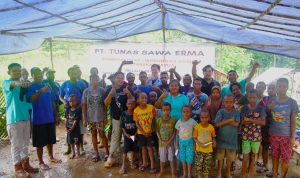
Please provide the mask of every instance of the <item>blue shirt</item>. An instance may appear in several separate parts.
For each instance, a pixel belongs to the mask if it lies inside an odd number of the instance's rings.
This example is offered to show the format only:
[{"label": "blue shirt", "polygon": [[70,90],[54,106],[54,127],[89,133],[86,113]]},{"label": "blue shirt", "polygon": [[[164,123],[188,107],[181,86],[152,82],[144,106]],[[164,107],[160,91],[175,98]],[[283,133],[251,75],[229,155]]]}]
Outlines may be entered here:
[{"label": "blue shirt", "polygon": [[[45,124],[54,123],[54,121],[53,110],[52,105],[55,100],[55,95],[50,87],[49,88],[49,92],[45,93],[42,93],[38,99],[32,103],[32,121],[33,125],[38,125]],[[34,83],[28,88],[28,91],[26,95],[28,100],[33,96],[42,88],[46,86],[48,84],[42,83],[40,84]]]},{"label": "blue shirt", "polygon": [[151,85],[141,86],[143,85],[138,85],[137,88],[138,89],[142,92],[146,93],[147,95],[148,97],[150,92],[151,92],[152,88],[152,86]]},{"label": "blue shirt", "polygon": [[87,87],[85,83],[81,80],[76,81],[76,83],[71,83],[71,81],[69,80],[67,81],[65,81],[60,88],[59,95],[64,98],[68,103],[69,101],[69,97],[71,94],[75,94],[77,97],[78,104],[79,103],[81,103],[82,96],[84,89],[88,88]]},{"label": "blue shirt", "polygon": [[[220,148],[227,149],[231,149],[235,150],[238,149],[238,145],[237,141],[238,137],[237,138],[238,132],[238,127],[235,127],[227,124],[219,128],[218,127],[217,136],[217,147]],[[240,114],[238,110],[234,109],[229,113],[224,109],[220,109],[222,110],[219,110],[216,116],[215,122],[218,123],[225,120],[231,119],[233,118],[236,122],[240,123]]]},{"label": "blue shirt", "polygon": [[189,100],[189,102],[195,101],[194,102],[194,103],[192,107],[192,117],[195,121],[199,123],[200,121],[200,114],[203,106],[207,103],[208,99],[208,96],[204,93],[202,92],[199,96],[195,96],[194,92],[191,92],[187,94],[187,96]]},{"label": "blue shirt", "polygon": [[26,101],[25,94],[22,101],[20,99],[20,93],[21,87],[17,87],[11,88],[10,87],[13,81],[14,80],[5,80],[2,85],[3,95],[4,93],[6,104],[6,123],[7,125],[14,124],[20,121],[25,121],[30,119],[30,117],[28,109],[28,104]]},{"label": "blue shirt", "polygon": [[[227,85],[223,87],[221,91],[221,95],[223,99],[225,95],[226,97],[226,95],[231,93],[230,86],[231,85]],[[246,93],[246,89],[245,91],[247,81],[245,78],[243,81],[242,79],[239,83],[241,86],[241,93],[244,95]]]},{"label": "blue shirt", "polygon": [[189,104],[188,98],[184,95],[183,94],[179,94],[175,97],[174,98],[171,94],[167,94],[169,95],[165,98],[164,98],[162,102],[164,103],[167,102],[171,104],[171,114],[170,112],[171,117],[175,118],[176,120],[177,121],[182,118],[183,118],[182,111],[181,111],[183,106]]}]

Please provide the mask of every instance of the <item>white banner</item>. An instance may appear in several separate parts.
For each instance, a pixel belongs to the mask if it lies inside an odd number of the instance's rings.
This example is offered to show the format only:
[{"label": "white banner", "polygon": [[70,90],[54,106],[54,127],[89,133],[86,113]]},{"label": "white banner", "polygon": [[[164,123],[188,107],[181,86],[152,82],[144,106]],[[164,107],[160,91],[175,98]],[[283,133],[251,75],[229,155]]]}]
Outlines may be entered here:
[{"label": "white banner", "polygon": [[94,45],[90,48],[90,67],[98,67],[100,74],[105,73],[110,74],[116,72],[118,68],[123,60],[128,60],[133,61],[133,64],[124,66],[122,72],[126,73],[131,72],[135,73],[138,77],[139,71],[146,71],[150,76],[151,72],[150,68],[152,64],[159,64],[161,67],[161,71],[165,71],[176,66],[176,71],[181,75],[187,74],[191,74],[193,60],[202,60],[198,67],[198,73],[202,74],[201,68],[208,64],[215,66],[215,45],[211,44],[177,43],[136,43],[114,42],[109,43],[105,43]]}]

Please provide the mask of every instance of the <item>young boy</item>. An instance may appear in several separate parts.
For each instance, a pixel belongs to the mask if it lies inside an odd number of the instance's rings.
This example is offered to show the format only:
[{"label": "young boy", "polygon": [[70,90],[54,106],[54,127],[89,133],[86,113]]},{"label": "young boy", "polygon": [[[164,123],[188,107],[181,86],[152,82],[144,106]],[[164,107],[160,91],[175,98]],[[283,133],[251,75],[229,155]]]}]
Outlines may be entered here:
[{"label": "young boy", "polygon": [[[70,108],[68,111],[66,119],[66,123],[67,139],[68,144],[72,145],[71,146],[72,152],[72,156],[69,158],[72,159],[79,158],[80,156],[80,145],[82,142],[82,138],[80,132],[80,122],[82,115],[81,109],[78,106],[77,95],[73,94],[71,94],[69,98],[69,104]],[[76,145],[76,152],[75,153],[75,147]],[[76,153],[77,152],[77,155],[76,157]]]},{"label": "young boy", "polygon": [[249,177],[252,177],[254,172],[254,168],[256,156],[258,154],[261,140],[262,136],[261,135],[261,126],[265,125],[265,120],[266,114],[263,108],[260,106],[256,104],[257,98],[258,98],[256,90],[253,89],[247,92],[247,99],[249,103],[242,107],[241,112],[241,120],[242,128],[241,126],[242,138],[242,149],[243,157],[242,170],[242,174],[243,178],[247,178],[249,173]]},{"label": "young boy", "polygon": [[201,122],[194,127],[193,133],[193,137],[196,144],[195,162],[194,165],[195,170],[195,174],[198,175],[198,178],[208,178],[208,176],[210,169],[212,161],[212,156],[213,148],[216,144],[215,139],[216,136],[214,128],[210,123],[209,125],[210,117],[209,112],[206,110],[202,110],[200,114],[200,118]]},{"label": "young boy", "polygon": [[162,107],[163,117],[157,119],[156,124],[156,128],[157,136],[159,140],[159,147],[160,167],[160,172],[158,177],[163,177],[164,168],[164,164],[167,160],[168,161],[170,162],[172,178],[175,178],[174,163],[173,159],[174,155],[174,141],[175,133],[176,133],[174,128],[176,121],[173,117],[172,119],[170,115],[171,110],[171,106],[170,103],[165,102]]},{"label": "young boy", "polygon": [[133,119],[133,114],[136,104],[135,99],[130,97],[127,101],[126,105],[127,107],[127,111],[123,112],[121,116],[121,121],[120,128],[122,129],[124,137],[124,145],[123,160],[121,168],[119,171],[120,174],[125,174],[126,172],[126,155],[128,158],[130,163],[130,167],[133,169],[137,168],[136,167],[133,162],[134,158],[133,154],[138,152],[137,141],[135,137],[137,129],[135,121]]},{"label": "young boy", "polygon": [[147,102],[147,94],[145,93],[140,93],[139,96],[139,100],[140,104],[134,111],[134,120],[136,123],[138,129],[137,132],[137,136],[138,142],[140,146],[142,149],[142,158],[143,162],[142,166],[140,166],[139,170],[143,172],[148,165],[147,160],[147,151],[149,156],[151,166],[150,173],[154,174],[156,171],[155,166],[153,148],[154,150],[154,141],[153,137],[154,129],[154,121],[156,113],[155,114],[155,109],[152,105],[148,105]]},{"label": "young boy", "polygon": [[193,147],[194,149],[193,133],[193,129],[197,123],[195,120],[190,118],[192,113],[191,107],[189,105],[185,105],[184,107],[183,105],[182,112],[183,118],[177,121],[175,128],[177,129],[176,140],[176,147],[177,147],[176,151],[179,147],[179,158],[183,168],[183,178],[191,178],[191,165],[193,164],[194,158],[194,152]]},{"label": "young boy", "polygon": [[277,80],[276,86],[278,95],[268,107],[271,112],[272,116],[269,129],[271,150],[272,150],[273,172],[273,177],[277,177],[278,170],[279,166],[279,158],[281,158],[281,178],[285,178],[287,174],[292,151],[292,147],[294,146],[295,138],[296,121],[296,117],[299,112],[299,108],[297,102],[293,99],[287,96],[287,92],[289,84],[288,80],[285,78],[281,78]]},{"label": "young boy", "polygon": [[218,161],[218,171],[217,178],[221,178],[222,177],[222,173],[223,161],[225,157],[226,159],[226,176],[227,178],[231,178],[231,165],[234,160],[235,160],[236,156],[236,152],[238,148],[237,137],[238,131],[238,127],[240,120],[240,114],[238,110],[234,109],[234,98],[232,94],[228,94],[224,97],[224,101],[225,108],[218,111],[216,118],[216,122],[215,126],[218,128],[217,137],[217,153],[216,157]]}]

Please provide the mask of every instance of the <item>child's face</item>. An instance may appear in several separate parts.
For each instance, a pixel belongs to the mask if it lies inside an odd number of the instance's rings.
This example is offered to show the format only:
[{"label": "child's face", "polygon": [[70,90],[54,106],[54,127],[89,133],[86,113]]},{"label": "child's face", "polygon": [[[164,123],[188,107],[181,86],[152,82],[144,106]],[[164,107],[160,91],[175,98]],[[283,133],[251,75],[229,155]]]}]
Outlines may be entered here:
[{"label": "child's face", "polygon": [[133,111],[134,110],[136,105],[135,100],[131,99],[128,99],[126,105],[128,109],[128,110]]},{"label": "child's face", "polygon": [[155,103],[157,99],[157,94],[152,92],[150,92],[149,97],[151,103]]},{"label": "child's face", "polygon": [[193,85],[194,87],[194,89],[198,90],[196,89],[201,90],[202,85],[201,81],[197,80],[195,80]]},{"label": "child's face", "polygon": [[182,112],[183,117],[186,118],[190,118],[191,114],[191,109],[188,107],[183,107]]},{"label": "child's face", "polygon": [[268,91],[268,96],[276,96],[276,88],[275,84],[269,84],[268,86],[267,93]]},{"label": "child's face", "polygon": [[249,93],[248,92],[247,97],[249,104],[256,104],[257,96],[257,94],[255,93]]},{"label": "child's face", "polygon": [[216,100],[220,98],[220,93],[218,89],[215,89],[213,90],[211,95],[212,99],[215,99]]},{"label": "child's face", "polygon": [[77,105],[77,98],[75,97],[70,97],[69,102],[70,107],[76,107]]},{"label": "child's face", "polygon": [[141,93],[139,96],[139,101],[141,105],[146,105],[147,103],[147,95],[145,93]]},{"label": "child's face", "polygon": [[92,87],[97,87],[99,83],[99,77],[94,77],[92,78],[91,78],[90,82]]},{"label": "child's face", "polygon": [[163,106],[162,109],[163,114],[169,116],[170,114],[170,107],[168,106]]},{"label": "child's face", "polygon": [[224,104],[226,109],[230,109],[234,107],[234,99],[231,95],[230,97],[225,97],[224,100]]},{"label": "child's face", "polygon": [[147,75],[143,73],[139,75],[139,79],[141,82],[142,83],[148,82],[147,81]]},{"label": "child's face", "polygon": [[15,80],[20,79],[21,75],[21,67],[14,66],[16,67],[12,67],[8,72],[8,73],[11,77],[11,79]]},{"label": "child's face", "polygon": [[175,82],[173,82],[169,85],[170,93],[174,94],[179,93],[179,89],[180,89],[177,83]]},{"label": "child's face", "polygon": [[232,88],[232,94],[235,96],[240,96],[241,95],[241,91],[239,87],[237,85],[233,85]]},{"label": "child's face", "polygon": [[209,113],[207,112],[202,112],[200,116],[201,123],[206,124],[209,122],[210,118]]},{"label": "child's face", "polygon": [[286,82],[277,82],[276,89],[278,94],[281,95],[286,95],[288,88],[288,86]]}]

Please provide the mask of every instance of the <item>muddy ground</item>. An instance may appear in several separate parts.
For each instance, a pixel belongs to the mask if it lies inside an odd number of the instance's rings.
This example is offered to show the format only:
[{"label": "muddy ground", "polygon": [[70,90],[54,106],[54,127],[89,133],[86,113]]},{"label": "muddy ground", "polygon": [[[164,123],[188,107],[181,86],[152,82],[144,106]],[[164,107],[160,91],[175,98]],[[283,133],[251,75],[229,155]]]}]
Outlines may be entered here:
[{"label": "muddy ground", "polygon": [[[150,174],[148,169],[143,173],[136,170],[132,170],[128,169],[128,174],[122,175],[118,173],[119,168],[121,165],[121,157],[118,159],[120,163],[114,167],[109,169],[104,168],[104,150],[101,150],[101,158],[102,160],[96,163],[92,162],[92,148],[90,135],[88,133],[85,137],[85,139],[88,143],[85,146],[85,150],[86,154],[80,158],[76,160],[70,160],[68,156],[64,156],[63,153],[66,149],[65,140],[65,133],[62,125],[57,128],[57,137],[60,141],[54,146],[55,157],[62,160],[62,164],[57,164],[49,163],[46,148],[44,151],[44,160],[52,169],[48,171],[41,171],[37,174],[32,174],[32,178],[72,178],[70,177],[79,178],[117,178],[121,177],[140,178],[153,178],[156,176]],[[10,178],[14,177],[13,174],[13,167],[11,162],[10,149],[10,145],[2,142],[0,146],[0,177]],[[290,165],[291,165],[288,174],[287,178],[300,178],[300,167],[296,165],[296,155],[294,155]],[[36,166],[38,165],[38,162],[35,150],[31,145],[30,147],[30,156],[32,164]],[[241,178],[241,161],[236,161],[237,164],[236,169],[233,173],[233,177],[237,178]],[[261,178],[266,177],[265,174],[257,174],[257,173],[253,176],[256,178]],[[216,177],[216,167],[211,172],[211,177]],[[166,173],[166,174],[166,178],[172,177]],[[169,167],[167,167],[166,172],[169,172]]]}]

